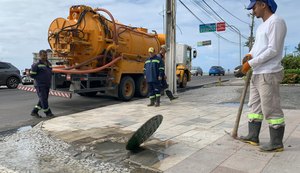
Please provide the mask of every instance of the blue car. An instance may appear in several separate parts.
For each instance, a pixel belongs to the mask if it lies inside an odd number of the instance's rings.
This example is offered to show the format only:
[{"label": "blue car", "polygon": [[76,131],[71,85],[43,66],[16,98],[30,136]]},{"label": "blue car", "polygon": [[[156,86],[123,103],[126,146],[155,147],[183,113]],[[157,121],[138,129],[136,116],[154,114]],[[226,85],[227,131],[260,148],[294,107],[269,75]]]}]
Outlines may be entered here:
[{"label": "blue car", "polygon": [[220,75],[218,76],[223,75],[224,76],[225,75],[225,71],[223,67],[219,66],[212,66],[209,71],[209,76],[214,75],[215,76],[216,75]]}]

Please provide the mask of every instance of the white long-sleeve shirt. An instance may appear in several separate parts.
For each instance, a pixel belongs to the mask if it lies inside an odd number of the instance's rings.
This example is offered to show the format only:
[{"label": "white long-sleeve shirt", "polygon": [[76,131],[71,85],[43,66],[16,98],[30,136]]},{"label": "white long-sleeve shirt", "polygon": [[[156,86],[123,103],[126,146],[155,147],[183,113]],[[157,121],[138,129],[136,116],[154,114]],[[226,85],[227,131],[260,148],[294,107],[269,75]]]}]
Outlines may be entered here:
[{"label": "white long-sleeve shirt", "polygon": [[281,71],[283,68],[281,62],[283,55],[283,50],[284,42],[287,30],[286,24],[284,20],[278,17],[277,15],[273,14],[257,28],[255,40],[253,47],[249,53],[251,54],[253,59],[249,61],[249,65],[253,68],[253,74],[275,73]]}]

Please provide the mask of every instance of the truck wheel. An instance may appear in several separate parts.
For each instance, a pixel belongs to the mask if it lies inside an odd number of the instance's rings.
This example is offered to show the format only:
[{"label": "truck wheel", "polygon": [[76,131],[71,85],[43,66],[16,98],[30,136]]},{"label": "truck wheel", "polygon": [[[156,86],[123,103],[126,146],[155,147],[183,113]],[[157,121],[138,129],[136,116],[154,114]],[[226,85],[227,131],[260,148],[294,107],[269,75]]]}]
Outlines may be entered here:
[{"label": "truck wheel", "polygon": [[9,77],[6,82],[6,84],[9,89],[13,89],[17,88],[20,82],[18,78],[14,77]]},{"label": "truck wheel", "polygon": [[135,92],[136,96],[142,97],[146,97],[148,94],[148,86],[145,78],[143,77],[145,76],[142,76],[138,77],[138,78],[135,84],[136,88],[135,87]]},{"label": "truck wheel", "polygon": [[188,74],[184,73],[183,79],[179,86],[181,87],[179,88],[185,88],[187,85],[187,79],[188,81],[187,75]]},{"label": "truck wheel", "polygon": [[132,99],[134,95],[135,91],[135,83],[131,76],[126,76],[122,78],[120,84],[119,83],[118,94],[119,98],[124,101],[128,101]]}]

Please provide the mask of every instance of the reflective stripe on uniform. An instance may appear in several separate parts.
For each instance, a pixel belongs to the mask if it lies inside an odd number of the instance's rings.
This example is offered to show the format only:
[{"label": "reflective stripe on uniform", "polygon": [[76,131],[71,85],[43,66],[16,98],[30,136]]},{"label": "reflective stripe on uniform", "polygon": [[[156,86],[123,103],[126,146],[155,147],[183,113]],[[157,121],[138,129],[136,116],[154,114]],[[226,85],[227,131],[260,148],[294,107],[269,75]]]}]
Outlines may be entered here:
[{"label": "reflective stripe on uniform", "polygon": [[157,94],[154,96],[159,97],[161,96],[161,94]]},{"label": "reflective stripe on uniform", "polygon": [[144,63],[150,63],[152,61],[148,60]]},{"label": "reflective stripe on uniform", "polygon": [[275,125],[279,124],[283,124],[285,122],[284,118],[279,118],[277,119],[273,119],[267,120],[269,124]]},{"label": "reflective stripe on uniform", "polygon": [[155,96],[149,96],[150,99],[155,98]]},{"label": "reflective stripe on uniform", "polygon": [[49,111],[49,108],[45,109],[42,110],[45,112]]},{"label": "reflective stripe on uniform", "polygon": [[39,106],[37,105],[34,107],[40,110],[43,109]]},{"label": "reflective stripe on uniform", "polygon": [[160,63],[160,61],[158,60],[152,60],[152,62],[156,63]]},{"label": "reflective stripe on uniform", "polygon": [[164,67],[160,67],[159,70],[164,70]]},{"label": "reflective stripe on uniform", "polygon": [[46,65],[42,64],[38,64],[38,67],[46,67]]},{"label": "reflective stripe on uniform", "polygon": [[263,118],[263,115],[259,114],[251,113],[249,115],[248,113],[248,118],[251,119],[263,120],[264,116]]},{"label": "reflective stripe on uniform", "polygon": [[30,70],[30,74],[37,74],[37,72],[31,71]]}]

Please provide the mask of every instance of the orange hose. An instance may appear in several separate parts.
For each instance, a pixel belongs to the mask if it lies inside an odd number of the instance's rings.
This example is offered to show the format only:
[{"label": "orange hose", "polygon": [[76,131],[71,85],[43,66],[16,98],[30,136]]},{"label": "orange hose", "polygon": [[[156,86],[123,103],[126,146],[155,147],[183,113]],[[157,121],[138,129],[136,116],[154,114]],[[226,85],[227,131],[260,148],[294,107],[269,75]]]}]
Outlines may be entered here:
[{"label": "orange hose", "polygon": [[64,65],[58,65],[56,66],[51,67],[54,68],[58,68],[56,69],[60,68],[58,69],[65,68],[67,67]]},{"label": "orange hose", "polygon": [[[63,69],[66,70],[70,70],[76,68],[78,68],[90,62],[99,58],[103,58],[105,56],[102,55],[100,55],[96,57],[85,61],[77,65],[65,68]],[[58,68],[57,67],[54,67],[54,68]],[[58,67],[59,68],[60,68],[62,67]]]},{"label": "orange hose", "polygon": [[118,45],[117,31],[116,27],[116,23],[113,16],[112,15],[108,10],[101,8],[97,8],[93,10],[96,11],[102,11],[106,13],[110,16],[111,19],[113,24],[114,36],[113,35],[114,38],[113,39],[115,44]]},{"label": "orange hose", "polygon": [[115,63],[122,58],[121,56],[113,60],[107,64],[103,66],[93,69],[87,70],[73,70],[57,69],[55,68],[51,71],[54,73],[58,73],[73,74],[80,74],[95,73],[100,71],[111,66]]}]

